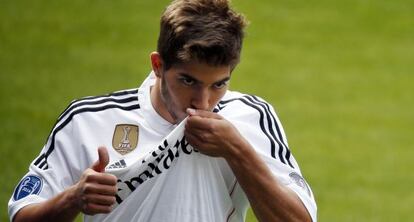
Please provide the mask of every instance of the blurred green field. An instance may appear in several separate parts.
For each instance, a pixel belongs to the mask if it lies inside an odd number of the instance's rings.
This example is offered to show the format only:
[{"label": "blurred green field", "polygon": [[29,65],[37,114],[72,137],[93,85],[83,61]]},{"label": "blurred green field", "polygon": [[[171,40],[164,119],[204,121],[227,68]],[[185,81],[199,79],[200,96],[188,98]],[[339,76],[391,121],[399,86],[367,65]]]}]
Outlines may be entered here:
[{"label": "blurred green field", "polygon": [[[259,95],[276,106],[288,136],[290,146],[316,196],[319,221],[413,221],[414,192],[410,191],[414,182],[411,170],[413,166],[414,94],[414,0],[359,0],[337,1],[317,0],[313,1],[297,0],[233,0],[234,6],[250,20],[241,63],[234,73],[231,89]],[[57,116],[72,99],[128,88],[137,87],[150,70],[148,54],[156,48],[159,17],[168,0],[132,1],[66,0],[58,1],[0,0],[0,158],[2,178],[0,194],[0,221],[7,221],[7,202],[20,178],[26,171],[29,164],[39,153]],[[248,221],[256,221],[250,213]]]}]

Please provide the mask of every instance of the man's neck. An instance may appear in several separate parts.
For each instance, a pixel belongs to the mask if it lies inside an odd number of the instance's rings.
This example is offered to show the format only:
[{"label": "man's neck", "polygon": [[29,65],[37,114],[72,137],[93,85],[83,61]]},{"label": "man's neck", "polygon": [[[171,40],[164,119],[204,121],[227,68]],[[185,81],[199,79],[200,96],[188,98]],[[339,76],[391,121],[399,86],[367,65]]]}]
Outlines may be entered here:
[{"label": "man's neck", "polygon": [[169,122],[173,124],[175,124],[175,120],[174,119],[169,112],[165,104],[162,100],[161,98],[160,83],[159,79],[157,79],[155,84],[154,85],[150,87],[150,97],[151,103],[155,111],[163,118]]}]

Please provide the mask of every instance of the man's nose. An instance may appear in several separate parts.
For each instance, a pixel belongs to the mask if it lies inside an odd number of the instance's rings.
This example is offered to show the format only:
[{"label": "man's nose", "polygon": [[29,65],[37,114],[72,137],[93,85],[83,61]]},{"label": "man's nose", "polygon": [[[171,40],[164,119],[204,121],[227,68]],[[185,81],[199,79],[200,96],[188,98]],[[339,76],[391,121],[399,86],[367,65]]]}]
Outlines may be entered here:
[{"label": "man's nose", "polygon": [[209,110],[209,103],[210,97],[208,89],[201,89],[194,92],[191,103],[192,108],[196,109],[205,110]]}]

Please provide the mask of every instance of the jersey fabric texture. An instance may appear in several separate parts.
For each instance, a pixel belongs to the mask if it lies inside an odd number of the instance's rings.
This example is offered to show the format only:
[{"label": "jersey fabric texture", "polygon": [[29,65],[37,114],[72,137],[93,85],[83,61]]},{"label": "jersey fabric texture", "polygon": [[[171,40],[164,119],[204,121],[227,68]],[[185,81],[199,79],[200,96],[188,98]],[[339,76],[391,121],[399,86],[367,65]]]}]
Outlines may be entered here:
[{"label": "jersey fabric texture", "polygon": [[[22,207],[51,198],[77,182],[84,170],[92,165],[98,159],[97,146],[107,146],[111,161],[106,168],[106,172],[113,174],[118,178],[117,186],[118,190],[116,197],[117,202],[111,214],[100,214],[93,216],[84,216],[85,221],[144,221],[156,222],[167,221],[200,222],[244,221],[249,204],[248,200],[227,163],[223,158],[214,158],[202,154],[186,142],[183,132],[186,119],[177,125],[170,124],[155,111],[150,100],[150,88],[156,81],[152,72],[139,89],[120,91],[105,96],[89,97],[72,102],[59,117],[48,138],[47,142],[39,155],[31,164],[28,172],[19,183],[9,201],[10,220]],[[254,148],[270,169],[279,182],[293,190],[300,198],[314,221],[316,221],[316,205],[312,191],[302,176],[298,165],[289,149],[285,134],[272,106],[259,97],[228,91],[214,110],[233,124]]]}]

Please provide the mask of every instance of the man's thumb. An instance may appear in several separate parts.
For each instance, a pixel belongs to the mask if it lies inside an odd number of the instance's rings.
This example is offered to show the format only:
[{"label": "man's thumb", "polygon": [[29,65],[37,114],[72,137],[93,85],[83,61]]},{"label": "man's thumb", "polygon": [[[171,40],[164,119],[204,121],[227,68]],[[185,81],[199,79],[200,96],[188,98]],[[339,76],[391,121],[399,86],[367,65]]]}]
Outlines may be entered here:
[{"label": "man's thumb", "polygon": [[108,165],[109,161],[109,155],[107,150],[106,147],[99,147],[98,149],[98,153],[99,159],[93,164],[91,168],[96,171],[99,172],[105,172],[105,167]]}]

